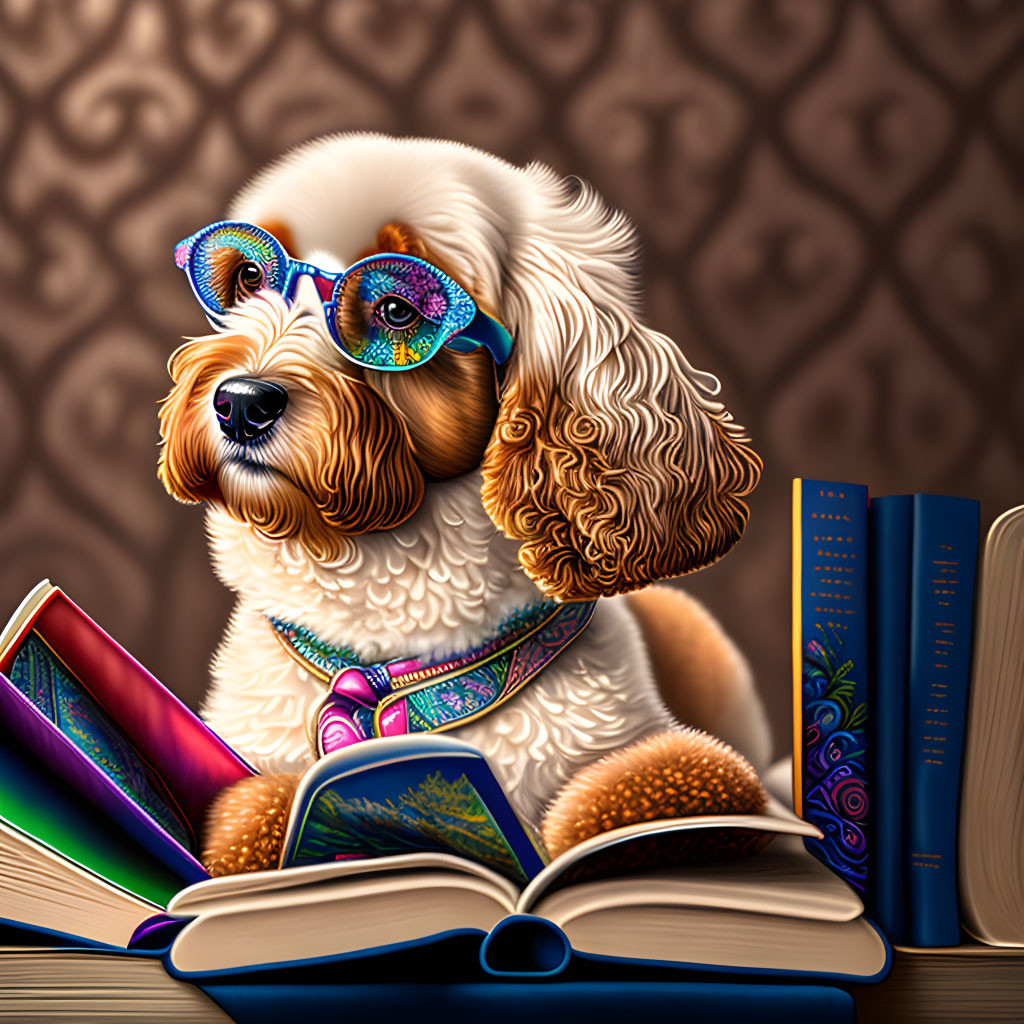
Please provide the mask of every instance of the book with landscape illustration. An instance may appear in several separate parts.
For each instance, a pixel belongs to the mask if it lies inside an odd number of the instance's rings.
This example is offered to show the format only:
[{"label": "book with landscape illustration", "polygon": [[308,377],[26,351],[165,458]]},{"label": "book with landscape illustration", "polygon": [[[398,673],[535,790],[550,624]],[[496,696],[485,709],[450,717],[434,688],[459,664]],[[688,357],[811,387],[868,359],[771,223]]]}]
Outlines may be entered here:
[{"label": "book with landscape illustration", "polygon": [[[792,970],[870,976],[884,969],[885,946],[861,915],[862,905],[855,893],[803,850],[798,837],[818,835],[815,829],[774,803],[765,814],[670,819],[627,826],[587,840],[547,864],[542,848],[517,819],[480,752],[447,736],[389,738],[335,752],[316,763],[301,784],[285,840],[282,864],[289,870],[219,878],[193,885],[170,901],[168,915],[191,920],[172,944],[168,961],[177,971],[198,973],[327,956],[414,941],[431,934],[470,929],[488,932],[509,914],[533,914],[558,924],[576,951],[618,957],[725,965],[745,969]],[[715,833],[727,829],[770,831],[776,838],[761,854],[733,861],[708,860]],[[358,852],[362,835],[369,836],[373,859]]]},{"label": "book with landscape illustration", "polygon": [[[164,962],[170,972],[186,976],[327,958],[421,942],[451,932],[486,934],[510,914],[545,917],[563,930],[576,951],[599,956],[733,968],[873,978],[886,970],[887,946],[864,917],[858,894],[805,851],[799,838],[818,836],[818,829],[775,804],[759,815],[686,818],[632,825],[590,839],[549,863],[540,841],[520,822],[482,753],[450,736],[402,736],[358,744],[317,761],[300,783],[285,839],[282,869],[211,879],[196,858],[196,840],[206,808],[220,790],[253,770],[62,593],[46,582],[27,597],[0,639],[0,889],[8,931],[21,928],[24,943],[152,951],[155,936],[166,936]],[[761,853],[725,863],[709,856],[726,830],[769,831],[776,837]],[[127,979],[136,958],[122,955]]]}]

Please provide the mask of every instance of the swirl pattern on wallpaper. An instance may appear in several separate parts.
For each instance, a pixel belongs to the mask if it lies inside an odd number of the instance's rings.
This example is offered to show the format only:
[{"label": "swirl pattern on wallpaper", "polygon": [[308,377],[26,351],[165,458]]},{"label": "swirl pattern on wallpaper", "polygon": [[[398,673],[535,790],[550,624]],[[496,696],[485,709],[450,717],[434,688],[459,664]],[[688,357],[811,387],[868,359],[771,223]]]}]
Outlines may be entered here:
[{"label": "swirl pattern on wallpaper", "polygon": [[1015,503],[1024,467],[1024,288],[1020,288],[1024,231],[1024,4],[931,0],[335,0],[324,4],[283,0],[110,0],[88,3],[0,3],[0,539],[2,618],[41,576],[50,576],[183,697],[195,704],[207,683],[209,656],[227,620],[231,600],[208,567],[201,513],[173,502],[156,482],[156,404],[169,387],[165,362],[182,335],[204,333],[205,320],[171,259],[173,243],[223,215],[228,199],[252,173],[292,144],[325,132],[356,129],[445,136],[482,146],[518,163],[538,158],[586,179],[636,220],[647,251],[643,275],[649,320],[683,345],[691,362],[719,376],[727,403],[767,465],[743,544],[717,567],[686,582],[716,611],[758,668],[782,750],[788,725],[787,653],[789,481],[794,476],[871,480],[874,490],[976,494],[990,516]]}]

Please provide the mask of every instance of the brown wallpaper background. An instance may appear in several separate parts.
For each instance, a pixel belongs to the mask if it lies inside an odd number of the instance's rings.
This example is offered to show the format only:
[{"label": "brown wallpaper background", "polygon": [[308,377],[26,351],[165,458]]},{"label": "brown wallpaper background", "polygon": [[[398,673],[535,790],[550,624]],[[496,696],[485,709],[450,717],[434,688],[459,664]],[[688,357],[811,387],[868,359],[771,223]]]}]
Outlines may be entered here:
[{"label": "brown wallpaper background", "polygon": [[985,521],[1024,498],[1024,3],[1019,0],[564,0],[293,0],[121,0],[8,0],[0,12],[0,620],[38,578],[52,577],[186,700],[197,702],[231,599],[208,569],[200,511],[174,504],[156,481],[156,402],[168,389],[165,362],[180,336],[206,326],[170,256],[174,241],[221,214],[227,199],[258,167],[290,145],[324,132],[353,128],[445,136],[479,145],[519,163],[538,158],[588,179],[639,223],[646,245],[649,319],[680,342],[694,363],[721,376],[725,401],[751,432],[767,466],[746,537],[729,557],[686,583],[717,612],[754,662],[782,750],[789,738],[789,481],[795,474],[861,480],[877,492],[928,490],[980,497]]}]

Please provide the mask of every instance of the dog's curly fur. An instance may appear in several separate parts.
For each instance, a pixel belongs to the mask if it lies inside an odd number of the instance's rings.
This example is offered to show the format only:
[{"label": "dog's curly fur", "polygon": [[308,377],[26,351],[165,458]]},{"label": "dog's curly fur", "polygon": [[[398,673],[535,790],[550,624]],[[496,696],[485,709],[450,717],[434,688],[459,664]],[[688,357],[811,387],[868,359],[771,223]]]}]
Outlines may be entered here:
[{"label": "dog's curly fur", "polygon": [[[300,147],[257,177],[234,202],[228,216],[265,225],[298,257],[334,271],[373,251],[410,252],[443,268],[511,331],[517,347],[500,381],[488,354],[443,351],[425,366],[400,374],[361,370],[343,358],[330,339],[308,280],[290,305],[267,291],[241,301],[223,330],[187,342],[169,362],[174,386],[162,408],[160,477],[171,494],[186,502],[206,501],[214,565],[238,598],[204,710],[212,725],[265,772],[298,772],[312,762],[303,724],[321,689],[281,650],[264,619],[269,613],[297,623],[369,660],[442,656],[481,642],[513,611],[546,595],[570,601],[604,596],[585,635],[513,701],[456,733],[484,749],[521,814],[537,824],[562,786],[580,769],[625,745],[676,727],[665,702],[693,724],[733,742],[760,765],[767,756],[767,730],[746,664],[702,607],[675,590],[645,590],[629,600],[615,596],[709,565],[739,540],[761,464],[741,429],[717,400],[717,380],[692,368],[672,340],[642,325],[637,308],[637,244],[630,223],[580,183],[569,184],[541,164],[519,169],[468,146],[358,134],[332,137]],[[287,409],[265,438],[239,445],[220,434],[211,401],[219,382],[238,375],[272,381],[288,391]]]}]

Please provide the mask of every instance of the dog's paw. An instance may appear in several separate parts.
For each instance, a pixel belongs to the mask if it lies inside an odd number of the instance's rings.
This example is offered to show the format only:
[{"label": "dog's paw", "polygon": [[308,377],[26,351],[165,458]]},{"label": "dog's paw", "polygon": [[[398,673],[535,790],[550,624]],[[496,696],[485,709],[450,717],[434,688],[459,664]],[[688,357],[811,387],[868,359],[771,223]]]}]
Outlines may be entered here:
[{"label": "dog's paw", "polygon": [[[560,791],[545,816],[542,826],[543,840],[552,857],[593,836],[627,825],[668,818],[726,814],[761,814],[767,798],[755,771],[741,755],[719,740],[697,729],[660,733],[628,746],[581,770]],[[673,846],[678,859],[720,859],[754,852],[768,842],[773,834],[746,829],[724,828],[679,834]]]},{"label": "dog's paw", "polygon": [[203,844],[202,863],[213,877],[276,868],[278,864],[291,805],[301,775],[293,772],[246,778],[226,788],[216,797],[209,810]]}]

